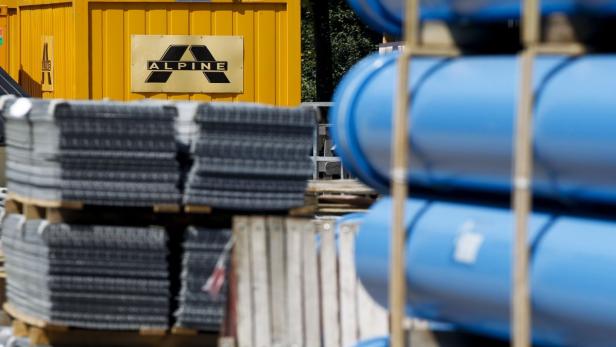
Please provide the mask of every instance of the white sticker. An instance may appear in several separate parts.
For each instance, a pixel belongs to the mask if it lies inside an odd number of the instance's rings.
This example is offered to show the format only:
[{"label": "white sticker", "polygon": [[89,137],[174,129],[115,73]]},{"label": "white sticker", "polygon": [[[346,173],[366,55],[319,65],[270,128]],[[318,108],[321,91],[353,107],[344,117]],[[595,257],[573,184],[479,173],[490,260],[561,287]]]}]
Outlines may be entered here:
[{"label": "white sticker", "polygon": [[12,106],[11,104],[10,112],[11,116],[15,117],[16,118],[22,118],[31,110],[32,106],[32,104],[30,100],[26,98],[18,98]]},{"label": "white sticker", "polygon": [[479,251],[484,239],[483,235],[474,231],[475,227],[475,223],[472,221],[468,221],[462,226],[460,234],[456,242],[454,256],[454,260],[460,263],[470,265],[475,263]]}]

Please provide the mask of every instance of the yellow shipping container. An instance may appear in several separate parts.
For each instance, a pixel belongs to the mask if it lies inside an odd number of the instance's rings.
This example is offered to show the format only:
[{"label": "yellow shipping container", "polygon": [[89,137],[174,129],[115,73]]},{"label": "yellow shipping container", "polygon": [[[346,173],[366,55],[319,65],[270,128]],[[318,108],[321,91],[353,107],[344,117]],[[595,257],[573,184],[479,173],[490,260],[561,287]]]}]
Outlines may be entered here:
[{"label": "yellow shipping container", "polygon": [[4,43],[0,48],[0,64],[32,95],[47,98],[59,98],[132,100],[146,98],[185,100],[251,101],[280,105],[296,105],[300,103],[301,76],[300,37],[300,0],[152,0],[146,1],[124,0],[4,0],[0,9],[0,27],[3,31]]}]

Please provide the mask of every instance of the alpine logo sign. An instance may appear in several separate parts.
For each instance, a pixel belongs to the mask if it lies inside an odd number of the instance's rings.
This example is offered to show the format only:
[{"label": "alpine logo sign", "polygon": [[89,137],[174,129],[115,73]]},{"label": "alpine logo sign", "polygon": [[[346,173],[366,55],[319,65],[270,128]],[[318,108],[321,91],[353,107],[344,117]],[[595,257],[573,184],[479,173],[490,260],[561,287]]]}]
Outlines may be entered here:
[{"label": "alpine logo sign", "polygon": [[169,92],[192,93],[241,93],[243,89],[243,38],[233,36],[206,36],[172,35],[159,36],[151,35],[134,35],[132,39],[131,90],[135,92]]},{"label": "alpine logo sign", "polygon": [[[163,83],[167,82],[173,71],[202,71],[205,76],[210,83],[231,83],[225,74],[228,69],[228,62],[224,61],[216,61],[207,47],[203,45],[187,46],[189,45],[173,45],[169,47],[160,60],[148,61],[147,68],[149,71],[153,71],[147,78],[146,83]],[[188,49],[195,60],[189,61],[182,61],[181,59]]]}]

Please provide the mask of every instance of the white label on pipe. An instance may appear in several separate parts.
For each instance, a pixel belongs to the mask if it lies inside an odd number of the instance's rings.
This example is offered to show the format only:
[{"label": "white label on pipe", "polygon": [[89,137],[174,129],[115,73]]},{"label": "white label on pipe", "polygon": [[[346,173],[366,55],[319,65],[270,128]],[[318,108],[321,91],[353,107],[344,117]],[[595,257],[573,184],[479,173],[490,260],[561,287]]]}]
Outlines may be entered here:
[{"label": "white label on pipe", "polygon": [[475,223],[472,221],[468,221],[462,226],[460,234],[455,245],[454,260],[460,263],[470,265],[475,263],[479,251],[484,239],[483,235],[474,231],[475,227]]}]

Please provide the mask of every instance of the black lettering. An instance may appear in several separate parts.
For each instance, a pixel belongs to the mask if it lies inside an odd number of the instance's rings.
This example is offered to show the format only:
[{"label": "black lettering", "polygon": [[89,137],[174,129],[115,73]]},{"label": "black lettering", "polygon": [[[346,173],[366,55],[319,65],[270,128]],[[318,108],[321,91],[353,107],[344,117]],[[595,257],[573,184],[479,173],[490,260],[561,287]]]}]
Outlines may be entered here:
[{"label": "black lettering", "polygon": [[[147,62],[147,70],[152,71],[146,80],[146,83],[166,83],[173,72],[174,71],[199,71],[203,73],[207,80],[211,83],[230,83],[226,75],[223,71],[227,71],[228,67],[228,62],[224,61],[217,61],[206,46],[200,45],[195,46],[179,45],[171,45],[163,55],[160,60],[152,60]],[[194,60],[192,61],[184,61],[180,60],[189,47]]]},{"label": "black lettering", "polygon": [[52,84],[51,76],[52,64],[51,60],[49,59],[48,44],[49,43],[44,43],[43,48],[42,68],[42,84],[44,84],[47,76],[48,84]]}]

